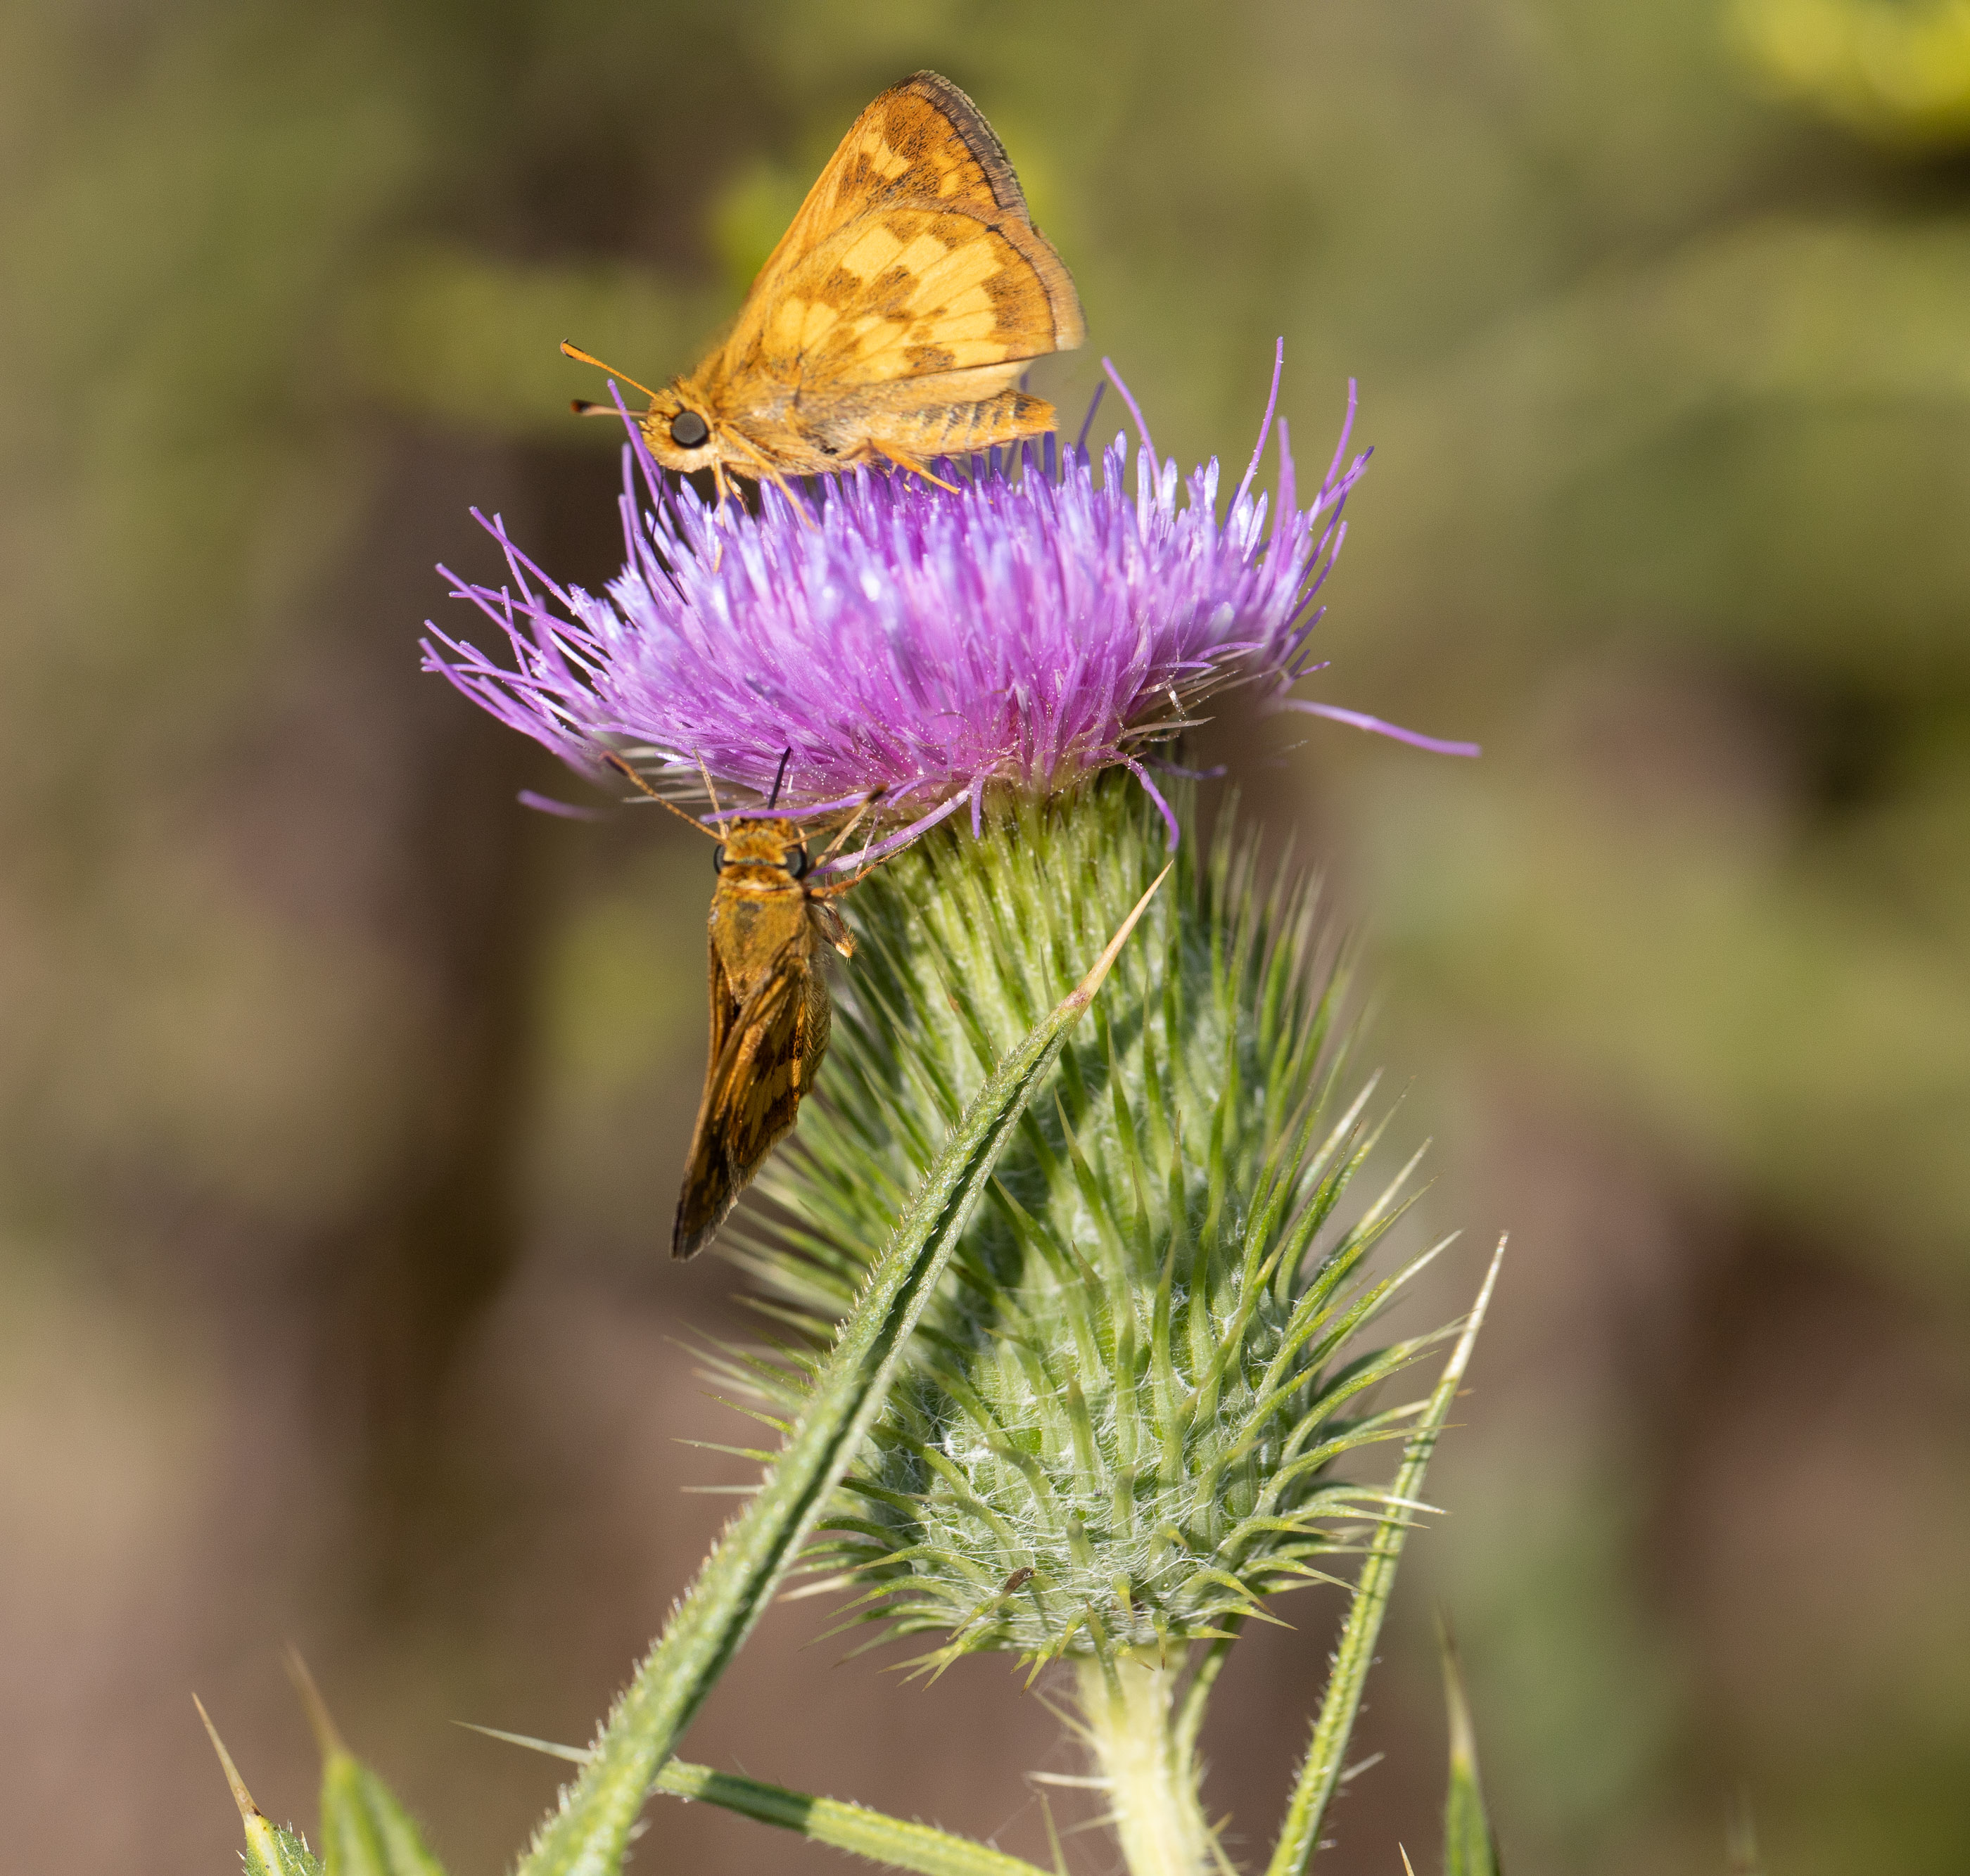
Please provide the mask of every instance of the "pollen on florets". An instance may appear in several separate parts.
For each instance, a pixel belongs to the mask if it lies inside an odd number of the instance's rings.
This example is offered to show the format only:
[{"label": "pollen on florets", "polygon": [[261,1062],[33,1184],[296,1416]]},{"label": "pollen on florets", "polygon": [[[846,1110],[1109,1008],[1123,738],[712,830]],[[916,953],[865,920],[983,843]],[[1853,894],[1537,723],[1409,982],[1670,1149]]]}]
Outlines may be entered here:
[{"label": "pollen on florets", "polygon": [[1251,464],[1221,513],[1215,460],[1184,478],[1142,433],[1134,453],[1120,435],[1097,458],[1055,440],[938,468],[949,489],[899,472],[863,470],[817,480],[799,492],[762,488],[757,513],[712,504],[655,467],[636,437],[624,453],[624,570],[600,596],[558,585],[528,558],[496,519],[486,522],[508,560],[509,581],[497,588],[452,578],[454,592],[499,626],[512,664],[432,628],[425,662],[496,716],[592,773],[605,750],[626,757],[652,778],[711,777],[763,797],[785,762],[785,808],[811,812],[880,794],[881,837],[863,855],[889,851],[968,805],[975,830],[987,790],[1000,783],[1029,796],[1063,790],[1108,765],[1130,766],[1152,790],[1142,755],[1182,729],[1201,696],[1231,683],[1259,682],[1278,700],[1305,671],[1319,590],[1344,535],[1342,508],[1367,458],[1347,456],[1354,404],[1351,386],[1347,422],[1325,476],[1302,509],[1284,420],[1279,421],[1276,498],[1255,489],[1255,474],[1273,424],[1271,404]]}]

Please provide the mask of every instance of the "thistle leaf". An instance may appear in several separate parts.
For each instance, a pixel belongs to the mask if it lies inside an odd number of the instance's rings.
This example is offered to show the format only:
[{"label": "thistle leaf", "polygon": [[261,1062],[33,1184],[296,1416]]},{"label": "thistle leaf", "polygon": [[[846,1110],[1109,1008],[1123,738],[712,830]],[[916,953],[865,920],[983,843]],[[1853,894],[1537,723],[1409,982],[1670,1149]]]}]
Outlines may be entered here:
[{"label": "thistle leaf", "polygon": [[809,1796],[767,1783],[672,1760],[658,1774],[658,1789],[674,1797],[710,1803],[886,1866],[918,1873],[916,1876],[1047,1876],[1035,1865],[984,1845],[917,1822],[902,1820],[844,1801]]},{"label": "thistle leaf", "polygon": [[353,1757],[340,1735],[310,1672],[297,1652],[291,1650],[287,1663],[323,1757],[320,1823],[326,1876],[444,1876],[442,1866],[428,1850],[416,1825],[382,1780]]},{"label": "thistle leaf", "polygon": [[[1388,1519],[1377,1524],[1370,1542],[1321,1705],[1266,1876],[1304,1876],[1317,1845],[1326,1808],[1341,1778],[1345,1747],[1352,1730],[1408,1530],[1407,1522]],[[1431,1456],[1466,1370],[1494,1288],[1505,1246],[1501,1240],[1463,1330],[1418,1425],[1409,1440],[1390,1495],[1398,1499],[1418,1501]]]},{"label": "thistle leaf", "polygon": [[1461,1674],[1454,1639],[1446,1622],[1442,1630],[1442,1657],[1449,1726],[1449,1771],[1445,1810],[1444,1876],[1501,1876],[1495,1842],[1488,1822],[1481,1784],[1474,1727]]},{"label": "thistle leaf", "polygon": [[915,1190],[814,1380],[801,1414],[762,1487],[727,1527],[662,1636],[610,1715],[587,1765],[538,1834],[520,1876],[610,1876],[619,1868],[632,1829],[675,1741],[743,1642],[815,1526],[883,1404],[901,1355],[1007,1142],[1162,881],[1159,875],[1117,930],[1092,969],[993,1070]]},{"label": "thistle leaf", "polygon": [[[927,1876],[1048,1876],[1033,1865],[982,1844],[916,1822],[892,1818],[852,1803],[812,1796],[672,1758],[658,1773],[656,1790],[687,1802],[707,1803],[886,1865]],[[593,1757],[589,1751],[466,1722],[470,1731],[584,1765]]]},{"label": "thistle leaf", "polygon": [[327,1876],[444,1876],[442,1867],[425,1845],[417,1826],[382,1780],[343,1749],[330,1753],[324,1760],[320,1804],[321,1829]]},{"label": "thistle leaf", "polygon": [[201,1702],[194,1696],[194,1703],[218,1757],[241,1816],[246,1839],[243,1861],[247,1876],[322,1876],[321,1866],[312,1855],[304,1839],[292,1830],[274,1826],[255,1804]]},{"label": "thistle leaf", "polygon": [[275,1826],[263,1817],[247,1827],[248,1845],[242,1859],[246,1876],[323,1876],[323,1868],[310,1852],[305,1838],[290,1827]]}]

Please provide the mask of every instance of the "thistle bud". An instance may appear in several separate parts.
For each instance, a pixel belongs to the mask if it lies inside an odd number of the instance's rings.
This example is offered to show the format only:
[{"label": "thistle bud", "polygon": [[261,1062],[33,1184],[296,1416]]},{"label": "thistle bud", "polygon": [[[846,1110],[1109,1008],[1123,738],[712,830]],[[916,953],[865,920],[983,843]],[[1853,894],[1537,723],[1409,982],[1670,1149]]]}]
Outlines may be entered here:
[{"label": "thistle bud", "polygon": [[[944,1637],[927,1663],[984,1649],[1030,1657],[1154,1658],[1227,1634],[1278,1592],[1329,1579],[1322,1560],[1385,1511],[1377,1488],[1336,1477],[1342,1455],[1400,1433],[1406,1410],[1373,1410],[1376,1385],[1422,1350],[1420,1341],[1363,1353],[1357,1339],[1402,1278],[1367,1279],[1364,1260],[1403,1204],[1393,1188],[1344,1222],[1342,1199],[1372,1143],[1364,1090],[1344,1100],[1343,972],[1318,938],[1314,891],[1302,881],[1256,890],[1254,848],[1226,825],[1204,858],[1193,839],[1013,1147],[918,1335],[914,1355],[813,1561],[860,1589],[849,1620]],[[821,1112],[768,1183],[801,1225],[739,1252],[763,1284],[818,1333],[847,1307],[905,1193],[995,1061],[1069,985],[1075,965],[1128,909],[1164,858],[1161,825],[1139,794],[1108,781],[1074,806],[1017,805],[980,839],[932,835],[866,882],[854,904],[862,943]],[[790,1401],[797,1370],[766,1382]]]}]

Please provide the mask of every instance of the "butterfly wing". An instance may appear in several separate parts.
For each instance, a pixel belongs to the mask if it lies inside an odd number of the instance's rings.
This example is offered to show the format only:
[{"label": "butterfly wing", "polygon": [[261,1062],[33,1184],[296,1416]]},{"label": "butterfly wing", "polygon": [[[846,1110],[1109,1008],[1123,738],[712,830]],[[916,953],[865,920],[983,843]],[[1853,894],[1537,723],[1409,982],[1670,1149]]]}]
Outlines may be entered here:
[{"label": "butterfly wing", "polygon": [[1030,226],[1031,214],[1003,147],[970,97],[938,73],[923,70],[881,94],[863,112],[844,138],[760,272],[761,283],[862,215],[912,203],[962,208],[992,220],[1010,217]]},{"label": "butterfly wing", "polygon": [[707,1073],[687,1164],[674,1231],[673,1257],[681,1260],[697,1254],[721,1223],[774,1145],[791,1129],[825,1047],[830,1014],[824,984],[814,969],[804,935],[783,947],[749,998],[735,998],[714,944],[711,949],[712,1033]]},{"label": "butterfly wing", "polygon": [[746,404],[743,387],[765,379],[793,388],[802,419],[837,453],[891,417],[969,411],[969,423],[916,417],[904,427],[961,437],[951,447],[976,446],[1050,427],[1052,407],[1010,388],[1026,361],[1081,343],[1085,328],[1074,285],[1056,251],[1035,226],[1003,148],[968,97],[936,74],[922,72],[876,99],[852,127],[759,274],[725,343],[704,369],[728,408]]},{"label": "butterfly wing", "polygon": [[1064,335],[1054,296],[1035,260],[1039,252],[1058,269],[1058,258],[1035,231],[1007,222],[998,226],[947,207],[896,207],[859,219],[789,270],[782,295],[766,324],[763,342],[769,359],[800,364],[800,376],[838,385],[870,385],[1003,363],[1016,365],[1080,342],[1078,300],[1073,303],[1075,326]]},{"label": "butterfly wing", "polygon": [[1037,229],[1004,148],[977,106],[964,93],[935,73],[921,71],[875,99],[852,125],[755,280],[734,336],[745,328],[746,314],[779,298],[788,278],[853,225],[875,220],[891,210],[913,209],[954,213],[1006,234],[1009,242],[1027,255],[1047,293],[1058,336],[1055,349],[1072,349],[1085,336],[1078,297],[1060,257]]}]

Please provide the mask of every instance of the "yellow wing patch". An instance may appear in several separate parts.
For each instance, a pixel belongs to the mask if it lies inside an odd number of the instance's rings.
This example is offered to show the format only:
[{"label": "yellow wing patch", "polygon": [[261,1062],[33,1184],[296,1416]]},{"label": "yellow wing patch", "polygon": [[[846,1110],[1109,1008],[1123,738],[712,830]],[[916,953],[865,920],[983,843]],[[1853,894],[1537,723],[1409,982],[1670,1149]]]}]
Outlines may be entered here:
[{"label": "yellow wing patch", "polygon": [[1048,286],[1029,258],[1001,231],[960,214],[909,209],[851,224],[790,271],[760,346],[762,365],[785,380],[801,384],[870,385],[919,375],[1043,356],[1059,347]]}]

